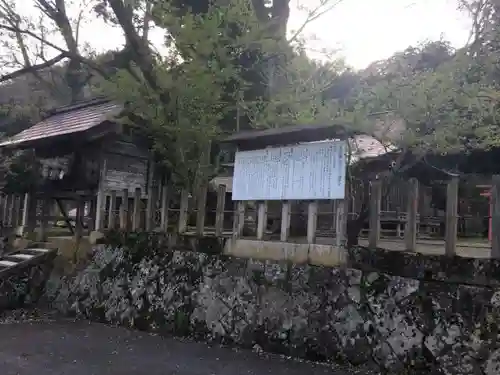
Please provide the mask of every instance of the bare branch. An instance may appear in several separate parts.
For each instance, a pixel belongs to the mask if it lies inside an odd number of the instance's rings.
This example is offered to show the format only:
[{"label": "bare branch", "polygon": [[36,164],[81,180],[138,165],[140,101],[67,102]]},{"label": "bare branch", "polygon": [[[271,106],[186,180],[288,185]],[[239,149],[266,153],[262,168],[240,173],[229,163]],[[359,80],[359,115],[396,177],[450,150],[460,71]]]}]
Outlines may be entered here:
[{"label": "bare branch", "polygon": [[329,12],[344,0],[334,0],[332,4],[327,4],[332,0],[321,0],[320,4],[313,9],[309,11],[306,19],[301,26],[297,29],[293,35],[288,41],[290,43],[294,42],[300,35],[309,24],[323,16],[325,14]]},{"label": "bare branch", "polygon": [[66,57],[65,54],[61,54],[43,63],[34,65],[29,65],[24,68],[18,70],[4,75],[0,76],[0,82],[4,82],[8,80],[14,79],[23,75],[30,73],[35,73],[39,71],[50,67],[54,65],[62,60]]},{"label": "bare branch", "polygon": [[61,47],[49,41],[45,38],[34,33],[29,30],[13,27],[6,25],[0,24],[0,30],[4,30],[9,31],[15,33],[19,32],[20,33],[31,37],[43,43],[59,52],[65,56],[71,59],[75,59],[87,65],[104,77],[109,77],[99,66],[90,59],[86,58],[79,54],[68,50]]}]

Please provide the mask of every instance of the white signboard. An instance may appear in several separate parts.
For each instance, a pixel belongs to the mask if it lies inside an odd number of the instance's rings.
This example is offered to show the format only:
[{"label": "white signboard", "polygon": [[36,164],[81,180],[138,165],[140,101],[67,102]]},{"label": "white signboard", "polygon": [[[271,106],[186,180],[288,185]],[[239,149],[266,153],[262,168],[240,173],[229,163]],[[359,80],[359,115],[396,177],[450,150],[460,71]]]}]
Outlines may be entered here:
[{"label": "white signboard", "polygon": [[345,194],[346,151],[345,141],[326,141],[293,146],[241,152],[236,152],[233,182],[232,200],[304,200],[327,199],[343,199]]}]

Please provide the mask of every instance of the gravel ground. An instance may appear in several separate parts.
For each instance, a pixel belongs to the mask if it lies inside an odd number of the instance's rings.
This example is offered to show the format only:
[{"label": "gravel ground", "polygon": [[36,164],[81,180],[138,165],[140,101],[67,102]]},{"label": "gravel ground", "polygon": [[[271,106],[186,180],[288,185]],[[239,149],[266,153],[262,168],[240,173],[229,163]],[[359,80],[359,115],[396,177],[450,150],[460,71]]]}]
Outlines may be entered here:
[{"label": "gravel ground", "polygon": [[282,375],[320,375],[327,374],[334,375],[375,374],[369,371],[357,370],[293,360],[285,357],[219,347],[215,347],[205,344],[171,338],[164,338],[140,332],[83,321],[70,321],[45,310],[17,310],[0,316],[0,371],[2,375],[130,375],[135,374],[160,375],[261,375],[265,374]]}]

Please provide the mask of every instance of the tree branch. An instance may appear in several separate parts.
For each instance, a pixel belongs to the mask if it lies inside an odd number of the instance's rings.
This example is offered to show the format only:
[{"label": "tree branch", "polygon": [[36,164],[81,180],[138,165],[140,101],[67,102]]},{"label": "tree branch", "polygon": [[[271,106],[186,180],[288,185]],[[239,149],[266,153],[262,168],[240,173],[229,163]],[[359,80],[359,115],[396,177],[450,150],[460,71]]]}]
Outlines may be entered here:
[{"label": "tree branch", "polygon": [[313,10],[308,12],[308,16],[301,26],[297,29],[293,35],[287,42],[291,43],[296,40],[298,37],[310,23],[316,20],[331,10],[344,0],[334,0],[336,1],[325,8],[327,9],[320,9],[323,7],[331,0],[322,0],[320,4]]},{"label": "tree branch", "polygon": [[0,76],[0,82],[4,82],[21,76],[30,73],[35,73],[39,71],[50,67],[67,57],[65,54],[59,54],[59,55],[43,63],[38,64],[34,65],[29,65],[21,69],[15,71],[11,73]]},{"label": "tree branch", "polygon": [[149,86],[159,95],[160,99],[163,103],[168,103],[170,100],[170,94],[160,86],[155,73],[155,66],[152,57],[151,51],[148,45],[138,33],[133,23],[133,11],[131,7],[125,5],[122,0],[109,0],[109,3],[125,35],[127,44],[129,44],[133,52],[134,59],[137,65]]},{"label": "tree branch", "polygon": [[73,53],[51,42],[29,30],[23,29],[2,24],[0,24],[0,30],[4,30],[15,33],[19,32],[20,33],[31,37],[41,42],[54,49],[62,54],[66,57],[71,59],[75,59],[87,65],[98,73],[105,78],[110,78],[108,74],[101,69],[98,65],[91,60],[77,53]]}]

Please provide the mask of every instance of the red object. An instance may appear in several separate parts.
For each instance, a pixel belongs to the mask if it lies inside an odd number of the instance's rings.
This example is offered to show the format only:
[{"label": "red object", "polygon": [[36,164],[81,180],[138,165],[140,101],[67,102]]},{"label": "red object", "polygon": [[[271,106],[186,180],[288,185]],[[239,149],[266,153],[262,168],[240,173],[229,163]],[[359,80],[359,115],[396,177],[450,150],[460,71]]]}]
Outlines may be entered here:
[{"label": "red object", "polygon": [[[491,188],[492,187],[488,186],[488,190],[485,190],[482,194],[481,192],[481,196],[488,197],[489,199],[489,224],[488,235],[488,239],[491,243],[492,237],[492,207],[491,192]],[[480,186],[483,187],[485,186]]]}]

